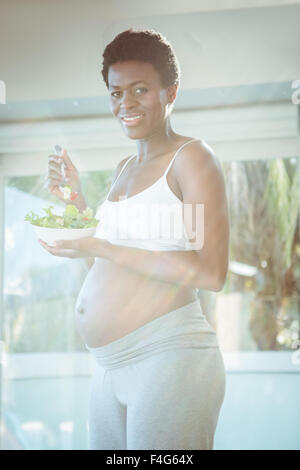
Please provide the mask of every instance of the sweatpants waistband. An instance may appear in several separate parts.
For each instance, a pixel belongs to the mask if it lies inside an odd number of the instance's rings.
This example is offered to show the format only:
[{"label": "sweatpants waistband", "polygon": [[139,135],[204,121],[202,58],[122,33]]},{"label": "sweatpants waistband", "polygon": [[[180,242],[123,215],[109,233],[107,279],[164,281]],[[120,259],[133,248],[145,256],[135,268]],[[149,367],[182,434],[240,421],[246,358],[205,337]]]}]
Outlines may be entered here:
[{"label": "sweatpants waistband", "polygon": [[217,336],[215,331],[209,323],[202,311],[199,298],[192,302],[152,320],[119,339],[100,347],[89,347],[86,343],[85,347],[94,357],[97,363],[106,369],[112,369],[122,367],[138,360],[144,359],[156,353],[163,351],[185,348],[204,348],[219,347]]}]

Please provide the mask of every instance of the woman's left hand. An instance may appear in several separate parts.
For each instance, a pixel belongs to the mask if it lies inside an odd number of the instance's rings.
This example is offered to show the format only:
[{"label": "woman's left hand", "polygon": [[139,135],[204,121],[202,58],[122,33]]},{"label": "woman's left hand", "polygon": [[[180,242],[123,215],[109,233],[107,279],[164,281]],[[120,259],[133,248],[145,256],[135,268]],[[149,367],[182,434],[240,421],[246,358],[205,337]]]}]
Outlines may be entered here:
[{"label": "woman's left hand", "polygon": [[71,258],[99,257],[104,257],[105,250],[110,243],[108,241],[94,237],[89,237],[75,240],[59,240],[55,242],[55,246],[50,246],[40,239],[38,239],[39,243],[50,253],[55,256]]}]

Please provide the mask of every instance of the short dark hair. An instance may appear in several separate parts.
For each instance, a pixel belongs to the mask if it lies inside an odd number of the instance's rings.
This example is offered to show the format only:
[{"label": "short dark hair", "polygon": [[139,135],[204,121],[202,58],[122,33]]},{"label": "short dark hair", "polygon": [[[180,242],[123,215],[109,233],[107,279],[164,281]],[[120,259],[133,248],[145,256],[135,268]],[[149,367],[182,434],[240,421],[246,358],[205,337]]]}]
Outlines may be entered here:
[{"label": "short dark hair", "polygon": [[115,63],[129,60],[133,60],[151,63],[160,76],[162,87],[165,88],[171,85],[180,85],[180,78],[181,72],[178,60],[171,44],[162,34],[152,29],[135,29],[131,28],[118,34],[106,47],[103,53],[103,67],[101,73],[108,89],[108,73],[109,67]]}]

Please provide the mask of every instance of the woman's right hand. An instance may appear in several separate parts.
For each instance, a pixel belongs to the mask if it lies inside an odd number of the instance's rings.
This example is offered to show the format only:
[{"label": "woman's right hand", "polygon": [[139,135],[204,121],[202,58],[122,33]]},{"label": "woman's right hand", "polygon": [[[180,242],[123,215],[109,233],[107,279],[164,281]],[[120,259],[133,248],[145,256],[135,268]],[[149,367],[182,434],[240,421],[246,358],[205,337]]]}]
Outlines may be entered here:
[{"label": "woman's right hand", "polygon": [[[71,186],[72,192],[77,192],[79,197],[82,198],[82,191],[78,171],[68,155],[66,149],[63,149],[62,156],[54,155],[48,155],[48,169],[45,184],[45,188],[52,194],[53,194],[66,203],[69,201],[64,198],[64,192],[59,188],[65,185]],[[76,200],[72,202],[74,205]]]}]

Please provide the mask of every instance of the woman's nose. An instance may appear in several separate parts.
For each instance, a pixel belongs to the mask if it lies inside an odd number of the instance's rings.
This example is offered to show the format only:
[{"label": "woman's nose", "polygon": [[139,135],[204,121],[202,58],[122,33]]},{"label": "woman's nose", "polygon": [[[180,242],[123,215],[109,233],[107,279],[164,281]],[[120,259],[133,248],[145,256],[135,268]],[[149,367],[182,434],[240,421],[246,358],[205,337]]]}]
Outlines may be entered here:
[{"label": "woman's nose", "polygon": [[130,91],[126,92],[123,92],[123,95],[121,101],[121,106],[127,105],[127,106],[135,102],[135,100]]}]

